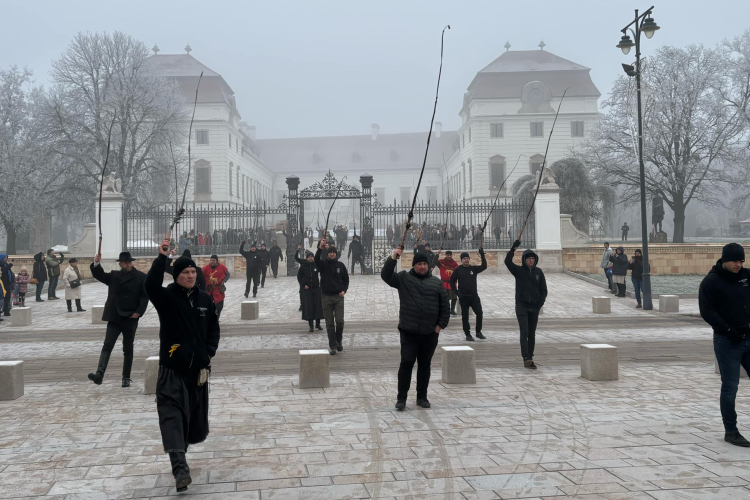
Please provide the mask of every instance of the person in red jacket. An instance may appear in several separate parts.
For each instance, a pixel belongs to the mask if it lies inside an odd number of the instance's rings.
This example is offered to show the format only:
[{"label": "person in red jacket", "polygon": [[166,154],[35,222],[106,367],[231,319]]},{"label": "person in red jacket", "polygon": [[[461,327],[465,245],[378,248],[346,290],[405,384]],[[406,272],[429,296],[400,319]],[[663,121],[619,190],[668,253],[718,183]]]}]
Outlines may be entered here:
[{"label": "person in red jacket", "polygon": [[220,263],[217,255],[212,255],[209,264],[203,267],[201,271],[205,279],[206,286],[205,290],[212,298],[216,307],[217,318],[219,318],[222,310],[225,297],[225,292],[226,288],[224,285],[230,277],[230,273],[224,264]]},{"label": "person in red jacket", "polygon": [[455,293],[451,288],[450,284],[450,280],[454,270],[460,265],[452,257],[452,251],[447,249],[445,258],[441,260],[439,258],[441,252],[440,248],[435,255],[436,264],[439,268],[442,282],[444,287],[447,291],[450,301],[450,316],[456,316],[455,307],[457,301],[457,297]]}]

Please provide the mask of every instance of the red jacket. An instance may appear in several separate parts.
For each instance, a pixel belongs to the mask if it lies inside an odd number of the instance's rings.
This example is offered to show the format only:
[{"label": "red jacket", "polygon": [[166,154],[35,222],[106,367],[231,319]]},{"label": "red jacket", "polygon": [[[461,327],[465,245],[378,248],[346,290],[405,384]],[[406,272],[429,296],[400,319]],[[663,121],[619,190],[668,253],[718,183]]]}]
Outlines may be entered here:
[{"label": "red jacket", "polygon": [[443,281],[443,285],[446,290],[451,290],[450,282],[451,276],[453,272],[459,265],[459,263],[451,258],[450,260],[445,258],[437,261],[437,264],[440,269],[441,280]]},{"label": "red jacket", "polygon": [[219,263],[217,267],[213,268],[209,265],[207,265],[202,268],[202,272],[205,278],[206,284],[206,291],[213,299],[215,303],[223,302],[225,294],[221,292],[219,285],[224,282],[228,275],[228,270],[224,264]]}]

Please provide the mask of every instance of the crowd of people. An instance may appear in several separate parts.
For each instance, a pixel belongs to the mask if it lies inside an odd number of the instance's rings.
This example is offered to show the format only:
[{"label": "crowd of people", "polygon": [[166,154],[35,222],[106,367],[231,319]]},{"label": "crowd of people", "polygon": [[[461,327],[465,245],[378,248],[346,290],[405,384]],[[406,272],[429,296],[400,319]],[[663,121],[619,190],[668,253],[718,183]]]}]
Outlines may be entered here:
[{"label": "crowd of people", "polygon": [[644,270],[642,251],[640,249],[636,249],[633,256],[629,259],[625,253],[624,247],[619,246],[613,251],[608,242],[605,242],[601,262],[601,266],[605,273],[609,291],[617,297],[621,298],[626,297],[627,285],[626,280],[627,272],[631,270],[631,281],[633,285],[636,301],[636,308],[642,308],[642,303],[641,299],[642,291],[642,277]]},{"label": "crowd of people", "polygon": [[[463,225],[459,227],[455,224],[430,224],[423,222],[414,224],[407,232],[404,244],[406,248],[421,240],[430,241],[434,244],[438,242],[445,247],[459,247],[470,248],[487,245],[491,245],[497,248],[501,248],[503,241],[512,237],[513,226],[507,227],[495,226],[491,228],[485,228],[485,235],[482,231],[482,224],[472,225]],[[404,229],[402,225],[388,225],[385,236],[392,248],[400,245]]]}]

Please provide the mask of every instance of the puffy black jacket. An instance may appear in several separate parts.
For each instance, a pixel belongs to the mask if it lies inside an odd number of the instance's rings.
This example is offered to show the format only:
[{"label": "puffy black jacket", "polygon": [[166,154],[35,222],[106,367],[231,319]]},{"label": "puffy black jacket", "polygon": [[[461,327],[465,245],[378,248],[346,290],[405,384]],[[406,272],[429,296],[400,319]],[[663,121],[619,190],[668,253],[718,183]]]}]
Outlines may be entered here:
[{"label": "puffy black jacket", "polygon": [[40,283],[48,281],[48,276],[46,266],[44,260],[44,252],[40,252],[34,256],[34,263],[33,267],[32,278],[36,279]]},{"label": "puffy black jacket", "polygon": [[624,248],[621,246],[615,250],[620,250],[621,253],[618,255],[616,251],[610,256],[609,260],[613,263],[612,270],[612,275],[623,276],[627,275],[627,271],[629,262],[627,257],[624,252]]},{"label": "puffy black jacket", "polygon": [[322,255],[323,249],[319,248],[315,255],[314,261],[320,272],[321,289],[323,295],[332,296],[348,290],[349,278],[346,266],[338,260],[331,260]]},{"label": "puffy black jacket", "polygon": [[196,287],[190,290],[184,288],[173,282],[165,288],[162,286],[167,260],[166,256],[159,255],[153,262],[145,281],[145,289],[159,316],[160,324],[159,336],[160,340],[159,356],[161,365],[184,374],[193,373],[208,366],[218,347],[220,330],[214,302],[210,296]]},{"label": "puffy black jacket", "polygon": [[[545,276],[542,270],[537,265],[539,260],[537,255],[530,249],[525,250],[522,255],[522,265],[518,265],[513,262],[513,258],[515,253],[515,248],[511,248],[505,258],[505,264],[508,269],[515,278],[515,297],[516,305],[520,305],[535,308],[540,308],[544,305],[548,293]],[[528,256],[535,256],[535,262],[531,269],[525,265],[525,261]]]},{"label": "puffy black jacket", "polygon": [[450,307],[447,292],[443,286],[441,280],[428,274],[421,276],[415,273],[413,269],[394,273],[397,261],[390,257],[384,263],[381,273],[381,277],[389,286],[398,289],[400,302],[399,321],[398,327],[400,331],[411,334],[426,335],[433,334],[437,325],[443,329],[447,327],[449,321]]},{"label": "puffy black jacket", "polygon": [[715,333],[725,335],[730,327],[746,332],[750,329],[750,270],[742,268],[738,274],[725,270],[720,259],[702,281],[699,290],[699,303],[700,313],[703,319],[712,326]]},{"label": "puffy black jacket", "polygon": [[[450,279],[450,284],[451,288],[459,297],[464,296],[471,296],[477,294],[477,275],[488,268],[484,252],[480,247],[481,266],[464,266],[460,264],[454,269]],[[458,288],[455,286],[458,281]]]}]

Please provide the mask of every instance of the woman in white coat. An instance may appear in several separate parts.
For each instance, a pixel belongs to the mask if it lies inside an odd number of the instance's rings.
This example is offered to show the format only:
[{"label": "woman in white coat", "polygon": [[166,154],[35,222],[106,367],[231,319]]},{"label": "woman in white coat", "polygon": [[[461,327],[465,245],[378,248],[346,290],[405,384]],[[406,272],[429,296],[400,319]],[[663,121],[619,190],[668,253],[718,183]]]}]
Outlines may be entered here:
[{"label": "woman in white coat", "polygon": [[63,281],[65,288],[65,296],[68,312],[73,312],[72,307],[72,301],[75,300],[77,309],[77,312],[85,312],[81,305],[81,276],[80,271],[77,266],[77,259],[72,257],[69,261],[70,265],[64,272],[63,277]]}]

